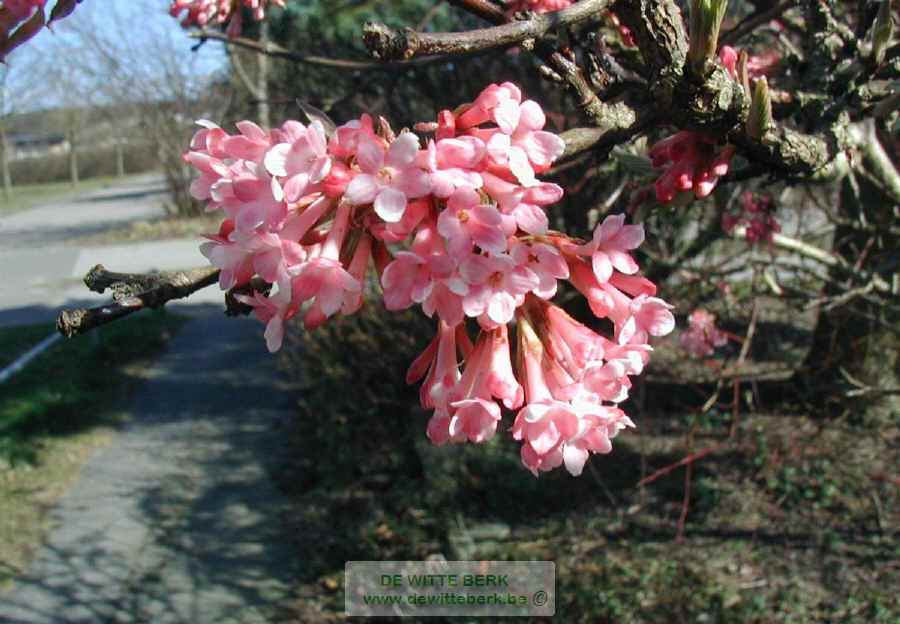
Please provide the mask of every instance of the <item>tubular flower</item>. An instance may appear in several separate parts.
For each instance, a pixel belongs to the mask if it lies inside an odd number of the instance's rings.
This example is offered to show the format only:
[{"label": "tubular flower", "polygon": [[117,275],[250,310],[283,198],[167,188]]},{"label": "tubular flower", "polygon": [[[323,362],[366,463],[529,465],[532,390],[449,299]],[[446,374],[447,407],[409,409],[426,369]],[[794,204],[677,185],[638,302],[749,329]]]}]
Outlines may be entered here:
[{"label": "tubular flower", "polygon": [[660,203],[670,203],[680,192],[692,192],[696,198],[704,198],[714,190],[719,178],[728,173],[731,160],[735,152],[735,147],[729,144],[720,147],[716,138],[705,134],[691,131],[681,131],[652,145],[649,153],[653,166],[663,172],[654,185],[656,198]]},{"label": "tubular flower", "polygon": [[745,238],[751,245],[761,241],[772,242],[774,235],[782,230],[776,218],[774,202],[770,196],[757,195],[750,191],[746,191],[741,196],[738,210],[724,213],[722,217],[722,229],[730,235],[736,226],[745,226]]},{"label": "tubular flower", "polygon": [[174,17],[179,17],[184,14],[180,24],[184,27],[196,26],[202,28],[213,25],[220,25],[227,24],[227,32],[229,36],[236,37],[240,35],[242,27],[241,6],[251,9],[254,19],[259,20],[264,19],[267,4],[284,8],[284,0],[173,0],[170,6],[170,14]]},{"label": "tubular flower", "polygon": [[[45,8],[46,0],[5,0],[0,3],[0,62],[2,62],[9,53],[38,34],[47,23]],[[59,6],[65,5],[70,13],[74,8],[75,0],[68,0]],[[53,19],[60,18],[59,9],[55,9],[53,13]]]},{"label": "tubular flower", "polygon": [[513,0],[506,3],[506,15],[511,16],[518,12],[525,11],[531,11],[537,13],[545,13],[560,10],[568,7],[573,4],[573,0]]},{"label": "tubular flower", "polygon": [[[219,271],[222,289],[240,288],[238,296],[266,326],[266,345],[273,351],[280,347],[285,323],[297,315],[312,329],[337,314],[352,314],[364,304],[368,274],[374,267],[387,310],[401,310],[418,304],[437,324],[436,336],[409,368],[407,382],[421,381],[420,403],[432,412],[425,433],[434,444],[486,442],[499,432],[504,410],[516,410],[511,434],[522,443],[522,462],[536,474],[561,465],[578,475],[590,454],[610,452],[612,436],[632,423],[618,406],[628,396],[632,376],[641,373],[650,355],[649,337],[665,335],[675,326],[670,306],[656,296],[656,286],[641,276],[633,254],[644,238],[643,226],[626,224],[624,215],[611,215],[598,225],[588,243],[548,229],[547,207],[562,199],[563,188],[537,179],[564,150],[560,138],[542,129],[546,118],[538,103],[525,99],[516,84],[489,85],[471,104],[439,113],[437,122],[416,124],[415,128],[435,134],[423,143],[413,132],[394,133],[383,119],[377,126],[367,114],[328,133],[322,124],[290,121],[270,131],[242,121],[234,134],[203,120],[184,159],[199,172],[190,192],[225,217],[222,226],[200,249]],[[560,280],[567,280],[586,297],[594,314],[612,323],[607,337],[576,321],[552,303]]]},{"label": "tubular flower", "polygon": [[680,340],[681,346],[693,356],[698,358],[712,355],[716,347],[721,347],[728,343],[728,336],[715,326],[716,316],[699,307],[689,315],[689,328],[681,334]]}]

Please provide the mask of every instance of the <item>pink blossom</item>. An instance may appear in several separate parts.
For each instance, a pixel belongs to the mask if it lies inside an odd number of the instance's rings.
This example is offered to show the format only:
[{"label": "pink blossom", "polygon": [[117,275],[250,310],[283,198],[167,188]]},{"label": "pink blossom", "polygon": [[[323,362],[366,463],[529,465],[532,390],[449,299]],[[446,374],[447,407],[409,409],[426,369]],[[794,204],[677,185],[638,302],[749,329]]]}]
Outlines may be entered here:
[{"label": "pink blossom", "polygon": [[[476,129],[469,131],[485,141],[492,171],[501,174],[508,172],[524,186],[531,186],[537,183],[535,174],[548,170],[555,160],[561,156],[565,148],[565,143],[559,136],[542,130],[546,122],[546,118],[541,108],[536,102],[529,100],[518,105],[519,111],[514,117],[516,122],[508,129],[501,126],[499,129]],[[506,118],[507,123],[511,123],[511,118]]]},{"label": "pink blossom", "polygon": [[417,164],[429,173],[431,192],[436,198],[449,198],[456,189],[463,188],[477,189],[482,186],[482,177],[477,169],[485,153],[485,147],[482,141],[474,137],[446,138],[437,142],[429,141],[426,149],[417,155]]},{"label": "pink blossom", "polygon": [[774,214],[775,210],[774,203],[771,197],[762,195],[756,195],[750,191],[746,191],[741,195],[738,212],[726,212],[722,217],[722,227],[725,232],[730,234],[736,226],[741,225],[745,227],[745,239],[752,244],[761,241],[771,242],[775,234],[782,230]]},{"label": "pink blossom", "polygon": [[525,294],[540,286],[539,277],[525,264],[517,264],[513,258],[505,253],[491,256],[480,256],[472,255],[461,263],[460,272],[463,277],[471,286],[468,292],[463,299],[463,309],[467,316],[478,318],[484,327],[489,327],[493,324],[504,324],[511,321],[516,308],[523,303]]},{"label": "pink blossom", "polygon": [[252,297],[239,294],[235,296],[237,300],[252,307],[255,316],[266,325],[264,335],[268,351],[273,353],[280,350],[283,341],[284,329],[284,322],[296,314],[296,309],[291,304],[290,298],[280,291],[268,297],[258,292],[254,292]]},{"label": "pink blossom", "polygon": [[[632,422],[616,405],[626,399],[634,376],[642,372],[650,356],[650,337],[667,334],[675,323],[669,305],[656,296],[656,286],[641,275],[632,251],[643,241],[643,227],[625,224],[624,215],[608,216],[587,243],[549,230],[546,208],[562,198],[562,188],[536,179],[565,148],[559,137],[544,131],[545,113],[512,83],[489,85],[472,104],[439,113],[437,122],[412,125],[418,131],[436,133],[421,151],[418,137],[406,131],[395,138],[385,119],[376,126],[367,114],[338,128],[327,142],[323,125],[289,121],[269,132],[249,122],[240,122],[234,136],[210,122],[202,122],[184,159],[200,173],[191,190],[211,210],[222,209],[226,217],[219,232],[202,245],[202,251],[220,271],[220,287],[230,289],[256,278],[271,285],[270,294],[239,295],[266,326],[267,347],[273,351],[281,345],[284,322],[304,309],[304,324],[311,330],[338,313],[351,314],[362,307],[367,273],[372,264],[380,279],[386,308],[397,310],[417,305],[437,322],[437,334],[408,370],[407,382],[421,380],[420,403],[432,412],[426,433],[433,443],[484,442],[498,433],[503,409],[517,410],[511,433],[522,442],[522,462],[535,474],[564,465],[572,475],[580,474],[590,454],[610,452],[612,436]],[[671,170],[691,162],[690,183],[704,184],[703,175],[720,173],[717,166],[700,158],[696,141],[677,138],[654,148],[659,161]],[[608,335],[594,331],[551,303],[561,280],[567,280],[588,299],[592,313],[613,325]],[[477,319],[478,333],[473,343],[466,331],[466,317]],[[509,322],[518,324],[515,354],[509,342]]]},{"label": "pink blossom", "polygon": [[16,21],[23,21],[27,19],[37,10],[42,10],[47,0],[5,0],[1,8],[6,9]]},{"label": "pink blossom", "polygon": [[538,284],[531,292],[544,299],[550,299],[556,295],[558,280],[569,278],[569,268],[560,251],[554,246],[544,243],[523,243],[514,238],[509,254],[518,266],[525,266],[533,272],[538,278]]},{"label": "pink blossom", "polygon": [[492,84],[485,88],[468,108],[455,118],[454,126],[459,129],[468,129],[489,122],[495,123],[505,134],[512,134],[519,122],[520,109],[519,105],[522,100],[521,90],[515,84],[507,82],[500,84]]},{"label": "pink blossom", "polygon": [[471,188],[461,187],[450,197],[445,210],[441,212],[437,222],[438,231],[447,241],[447,252],[455,256],[461,256],[472,250],[473,244],[478,246],[481,250],[496,254],[504,252],[507,246],[507,240],[500,226],[502,222],[501,215],[495,206],[488,204],[482,204],[480,195]]},{"label": "pink blossom", "polygon": [[345,191],[345,200],[354,205],[373,204],[375,211],[385,222],[397,222],[402,218],[409,199],[414,199],[428,194],[430,190],[428,175],[414,164],[419,145],[417,137],[409,131],[398,136],[385,151],[383,143],[370,140],[361,141],[357,151],[357,163],[362,172],[354,177]]},{"label": "pink blossom", "polygon": [[360,291],[361,283],[346,270],[340,261],[340,252],[348,229],[351,207],[345,203],[341,203],[338,207],[334,222],[320,254],[304,263],[293,280],[292,289],[295,302],[316,298],[313,306],[307,313],[308,322],[313,323],[319,315],[326,318],[338,312],[343,305],[346,294]]},{"label": "pink blossom", "polygon": [[[181,22],[183,27],[197,26],[203,28],[213,24],[219,25],[228,23],[227,31],[230,36],[235,37],[240,35],[241,27],[241,13],[234,0],[173,0],[170,6],[170,13],[174,18],[185,14]],[[252,10],[254,19],[259,20],[264,19],[267,3],[284,8],[284,0],[242,0],[243,5]]]},{"label": "pink blossom", "polygon": [[628,252],[637,248],[644,241],[644,231],[642,225],[624,225],[625,214],[608,215],[602,223],[595,228],[592,241],[580,247],[577,252],[582,255],[590,255],[592,260],[592,267],[595,275],[600,282],[607,282],[612,277],[614,269],[626,274],[633,274],[637,272],[639,267],[632,257]]},{"label": "pink blossom", "polygon": [[546,233],[549,224],[548,219],[543,207],[558,202],[563,196],[563,189],[556,184],[540,182],[528,187],[518,185],[503,179],[490,173],[485,172],[481,174],[484,183],[484,190],[497,202],[502,213],[511,217],[515,226],[530,234],[540,235]]},{"label": "pink blossom", "polygon": [[729,145],[719,148],[716,139],[703,134],[691,131],[682,131],[658,142],[650,149],[650,156],[654,167],[662,169],[663,173],[655,184],[657,200],[663,203],[671,202],[679,192],[692,191],[697,198],[707,197],[715,187],[719,178],[727,174],[735,150],[734,146]]},{"label": "pink blossom", "polygon": [[375,133],[373,121],[370,115],[364,114],[357,120],[353,120],[338,127],[329,142],[329,152],[337,158],[348,159],[356,155],[360,142],[380,140]]},{"label": "pink blossom", "polygon": [[464,370],[459,380],[450,393],[450,406],[453,411],[448,426],[448,432],[452,441],[485,442],[493,437],[501,417],[499,405],[491,398],[491,374],[493,361],[492,340],[488,334],[483,333],[467,359]]},{"label": "pink blossom", "polygon": [[220,269],[219,282],[221,289],[226,290],[237,285],[247,283],[254,274],[252,259],[241,245],[233,240],[231,236],[234,230],[234,221],[227,219],[222,222],[218,234],[207,236],[210,241],[200,244],[200,251],[210,262],[214,266]]},{"label": "pink blossom", "polygon": [[[279,195],[278,189],[283,188],[283,197],[290,202],[295,202],[306,193],[310,185],[323,181],[330,173],[332,161],[328,154],[324,126],[317,120],[311,123],[309,127],[305,127],[298,123],[294,126],[290,126],[292,134],[286,137],[290,142],[277,143],[266,152],[264,159],[264,165],[268,173],[275,178],[276,187],[275,194]],[[280,184],[278,178],[284,178],[284,185]]]},{"label": "pink blossom", "polygon": [[727,344],[728,339],[726,335],[715,326],[716,316],[699,307],[689,315],[689,328],[681,334],[680,341],[682,347],[695,357],[703,357],[712,355],[716,347],[721,347]]},{"label": "pink blossom", "polygon": [[[0,6],[0,62],[4,61],[11,52],[37,35],[44,27],[46,23],[46,17],[44,11],[45,0],[8,0]],[[71,5],[68,9],[69,14],[74,8],[75,0],[67,0]],[[62,6],[59,1],[55,8]]]},{"label": "pink blossom", "polygon": [[525,11],[531,11],[537,13],[545,13],[560,10],[571,6],[574,0],[512,0],[506,3],[506,15],[511,16],[518,12]]}]

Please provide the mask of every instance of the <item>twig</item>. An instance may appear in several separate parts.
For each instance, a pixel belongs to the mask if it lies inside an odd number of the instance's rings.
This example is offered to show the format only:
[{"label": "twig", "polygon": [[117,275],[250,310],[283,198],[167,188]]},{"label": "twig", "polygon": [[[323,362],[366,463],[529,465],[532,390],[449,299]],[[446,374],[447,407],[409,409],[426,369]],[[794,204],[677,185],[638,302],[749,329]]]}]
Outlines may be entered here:
[{"label": "twig", "polygon": [[506,23],[494,27],[454,33],[429,33],[417,32],[411,29],[397,30],[380,23],[371,22],[364,25],[364,42],[373,57],[385,61],[406,60],[425,55],[464,54],[518,45],[527,40],[538,39],[555,29],[571,26],[597,16],[610,4],[609,0],[583,0],[563,10],[542,14],[531,14],[528,19]]},{"label": "twig", "polygon": [[640,487],[648,484],[670,473],[676,469],[682,466],[688,465],[718,450],[724,446],[724,442],[716,445],[708,447],[684,457],[682,460],[668,465],[656,471],[647,477],[638,482],[637,486]]},{"label": "twig", "polygon": [[292,62],[339,70],[354,71],[395,71],[440,62],[446,62],[446,57],[424,57],[409,61],[383,62],[361,60],[337,59],[312,55],[305,55],[287,49],[275,43],[258,41],[239,37],[228,37],[225,33],[207,30],[201,30],[188,33],[189,37],[202,41],[209,40],[219,41],[229,45],[246,49],[275,58],[287,60]]},{"label": "twig", "polygon": [[64,309],[57,318],[57,328],[60,333],[69,338],[129,315],[144,308],[157,308],[172,300],[186,297],[201,289],[217,283],[219,274],[219,269],[207,267],[183,271],[154,274],[129,274],[109,272],[101,265],[97,265],[85,276],[85,284],[94,292],[102,293],[108,288],[113,290],[114,303],[92,308]]},{"label": "twig", "polygon": [[[891,292],[891,286],[883,278],[876,274],[855,269],[852,265],[839,256],[803,241],[777,233],[772,236],[771,242],[777,247],[794,252],[802,256],[816,261],[830,267],[840,269],[849,274],[861,277],[871,283],[874,290],[883,293]],[[746,239],[747,226],[737,226],[732,231],[732,237],[736,239]]]},{"label": "twig", "polygon": [[792,8],[797,4],[797,0],[785,0],[766,11],[754,13],[743,20],[733,28],[720,37],[720,44],[731,44],[736,42],[751,32],[758,26],[769,21],[776,18],[786,11]]},{"label": "twig", "polygon": [[504,24],[507,21],[503,11],[499,7],[488,0],[448,0],[448,3],[464,10],[496,25]]}]

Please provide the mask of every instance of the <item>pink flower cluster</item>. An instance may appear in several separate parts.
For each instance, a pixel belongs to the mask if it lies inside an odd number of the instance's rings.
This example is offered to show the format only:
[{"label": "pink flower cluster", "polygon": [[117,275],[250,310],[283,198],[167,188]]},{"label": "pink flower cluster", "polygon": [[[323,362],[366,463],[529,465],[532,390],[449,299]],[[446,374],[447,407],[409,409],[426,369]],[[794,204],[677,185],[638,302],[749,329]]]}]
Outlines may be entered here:
[{"label": "pink flower cluster", "polygon": [[[421,405],[434,411],[426,430],[433,443],[488,441],[501,421],[501,405],[517,411],[512,435],[522,442],[522,460],[535,474],[564,464],[572,474],[579,474],[589,453],[610,451],[610,438],[631,422],[618,406],[627,397],[631,376],[641,373],[650,353],[649,337],[668,334],[674,327],[674,317],[652,283],[640,276],[632,252],[644,239],[643,227],[625,224],[625,215],[608,216],[595,230],[591,242],[580,241],[549,229],[546,207],[562,199],[561,187],[538,179],[564,151],[564,142],[544,129],[545,113],[512,83],[489,85],[471,104],[440,112],[436,122],[417,124],[415,129],[433,136],[423,143],[412,131],[395,135],[386,121],[365,115],[339,127],[330,137],[320,122],[304,125],[292,120],[270,132],[243,121],[234,136],[205,121],[185,157],[200,173],[191,192],[227,218],[201,250],[219,270],[221,288],[245,287],[254,275],[273,285],[268,293],[237,294],[266,325],[266,342],[272,352],[281,346],[284,322],[302,312],[306,328],[314,328],[336,313],[351,314],[362,306],[370,266],[375,268],[388,310],[401,310],[418,304],[429,317],[437,317],[437,334],[407,373],[410,384],[421,379]],[[561,280],[566,280],[587,299],[592,311],[614,328],[610,336],[601,335],[550,303]],[[510,342],[519,347],[514,367]],[[509,326],[516,328],[515,341],[510,341]]]},{"label": "pink flower cluster", "polygon": [[[772,73],[780,62],[781,58],[780,54],[775,50],[771,50],[759,55],[749,55],[747,61],[747,70],[748,78],[756,78],[768,75]],[[739,50],[727,45],[720,48],[718,56],[720,61],[733,77],[737,78],[737,63],[739,55]]]},{"label": "pink flower cluster", "polygon": [[735,149],[730,143],[721,148],[716,137],[693,131],[681,131],[658,142],[651,147],[649,154],[653,166],[664,171],[654,184],[656,199],[662,203],[670,203],[680,192],[692,192],[696,198],[704,198],[713,191],[719,179],[728,172]]},{"label": "pink flower cluster", "polygon": [[741,195],[739,212],[728,212],[722,215],[722,228],[726,233],[731,234],[735,227],[740,225],[746,228],[745,236],[748,242],[752,244],[761,241],[771,242],[775,234],[782,230],[774,214],[775,210],[774,203],[771,197],[767,196],[757,195],[750,191],[746,191]]},{"label": "pink flower cluster", "polygon": [[567,8],[573,4],[573,0],[509,0],[506,4],[506,15],[511,16],[518,12],[529,11],[537,13],[544,13],[551,12]]},{"label": "pink flower cluster", "polygon": [[[672,202],[679,194],[691,192],[697,198],[703,198],[709,195],[715,188],[719,179],[728,173],[731,161],[736,151],[734,146],[727,143],[723,145],[718,137],[695,131],[681,131],[658,142],[651,147],[649,154],[654,167],[662,170],[662,174],[654,184],[656,200],[662,203]],[[736,78],[737,51],[729,46],[723,46],[719,52],[719,60],[732,76]]]},{"label": "pink flower cluster", "polygon": [[242,22],[241,3],[246,8],[251,9],[256,20],[262,20],[265,16],[265,11],[268,4],[284,8],[284,0],[172,0],[169,13],[174,17],[179,17],[183,12],[185,15],[181,22],[184,27],[196,26],[204,28],[211,24],[218,25],[227,24],[227,34],[232,37],[239,36],[242,28]]},{"label": "pink flower cluster", "polygon": [[680,335],[681,346],[693,356],[698,358],[712,355],[716,347],[721,347],[727,344],[728,339],[727,335],[715,326],[716,316],[699,307],[689,315],[689,328]]},{"label": "pink flower cluster", "polygon": [[44,7],[46,0],[5,0],[0,3],[0,62],[16,48],[35,36],[44,26],[46,22]]}]

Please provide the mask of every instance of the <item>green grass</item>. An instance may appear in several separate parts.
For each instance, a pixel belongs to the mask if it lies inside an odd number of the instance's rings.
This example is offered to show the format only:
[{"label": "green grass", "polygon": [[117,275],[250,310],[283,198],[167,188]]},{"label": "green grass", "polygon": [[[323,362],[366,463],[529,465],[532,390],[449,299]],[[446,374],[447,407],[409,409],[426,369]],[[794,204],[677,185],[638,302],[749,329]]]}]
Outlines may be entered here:
[{"label": "green grass", "polygon": [[[97,338],[88,335],[55,344],[9,381],[0,385],[0,592],[15,575],[21,574],[43,537],[46,527],[46,511],[77,477],[81,466],[95,450],[108,442],[114,434],[114,427],[120,419],[120,407],[138,381],[138,376],[130,374],[161,349],[183,322],[183,318],[164,312],[143,313],[101,328]],[[54,330],[51,324],[42,324],[26,327],[0,328],[0,354],[9,361]]]},{"label": "green grass", "polygon": [[26,210],[36,206],[65,196],[93,191],[112,186],[121,182],[124,179],[113,176],[103,176],[84,180],[74,187],[68,182],[60,182],[47,184],[14,186],[7,200],[0,191],[0,215]]},{"label": "green grass", "polygon": [[[150,313],[123,320],[100,329],[96,335],[83,335],[70,340],[58,342],[0,387],[0,458],[11,462],[35,460],[42,440],[48,436],[73,434],[95,423],[106,408],[118,398],[130,378],[122,367],[161,348],[168,337],[181,323],[179,317],[164,313]],[[52,323],[32,326],[0,329],[0,353],[10,360],[55,330]]]},{"label": "green grass", "polygon": [[55,332],[55,327],[51,324],[39,324],[21,327],[0,328],[0,368],[4,368],[32,347],[51,334]]}]

